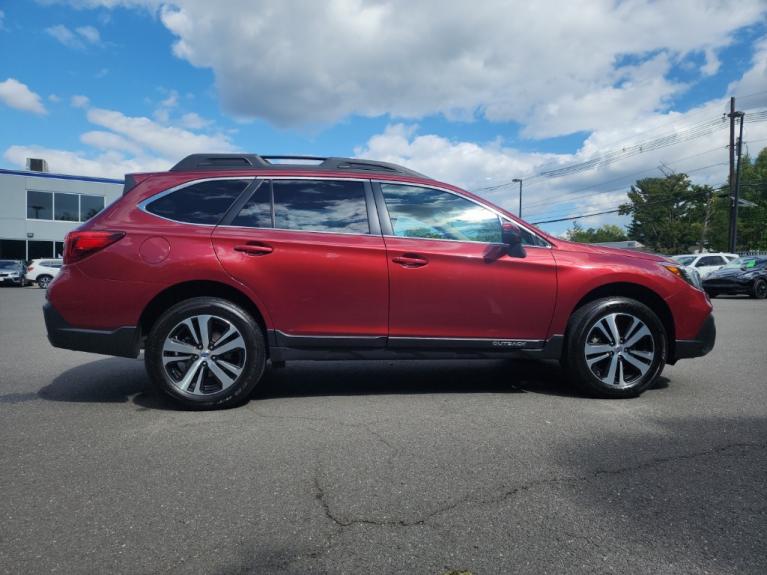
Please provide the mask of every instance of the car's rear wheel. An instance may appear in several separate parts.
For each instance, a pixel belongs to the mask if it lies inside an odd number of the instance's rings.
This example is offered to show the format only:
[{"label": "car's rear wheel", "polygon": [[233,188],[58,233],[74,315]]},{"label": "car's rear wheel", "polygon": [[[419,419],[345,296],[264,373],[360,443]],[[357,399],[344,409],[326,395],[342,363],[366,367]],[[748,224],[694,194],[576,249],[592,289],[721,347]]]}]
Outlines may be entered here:
[{"label": "car's rear wheel", "polygon": [[40,275],[36,280],[38,287],[43,289],[47,289],[53,278],[49,275]]},{"label": "car's rear wheel", "polygon": [[759,299],[763,299],[767,298],[767,282],[763,279],[757,279],[754,283],[752,293],[752,297]]},{"label": "car's rear wheel", "polygon": [[145,352],[145,363],[152,382],[161,391],[187,407],[199,409],[212,409],[232,406],[246,401],[263,374],[266,356],[264,337],[256,321],[242,308],[226,300],[210,297],[197,297],[182,302],[169,309],[157,320],[148,337]]},{"label": "car's rear wheel", "polygon": [[628,298],[614,297],[593,301],[578,309],[571,318],[566,339],[564,363],[571,379],[583,391],[594,396],[608,398],[623,398],[637,396],[653,384],[664,368],[667,351],[666,333],[662,323],[654,312],[644,304]]},{"label": "car's rear wheel", "polygon": [[710,299],[711,298],[716,298],[719,294],[719,292],[715,291],[706,290],[706,292]]}]

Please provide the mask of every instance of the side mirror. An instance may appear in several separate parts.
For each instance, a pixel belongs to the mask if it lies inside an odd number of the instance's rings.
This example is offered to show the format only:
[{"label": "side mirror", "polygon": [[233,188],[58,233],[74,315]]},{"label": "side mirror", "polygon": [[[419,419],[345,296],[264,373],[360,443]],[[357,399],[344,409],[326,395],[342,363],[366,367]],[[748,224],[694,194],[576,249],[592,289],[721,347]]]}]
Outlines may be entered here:
[{"label": "side mirror", "polygon": [[523,258],[527,255],[522,244],[522,233],[519,227],[515,223],[509,222],[502,222],[502,242],[508,246],[508,252],[510,256]]}]

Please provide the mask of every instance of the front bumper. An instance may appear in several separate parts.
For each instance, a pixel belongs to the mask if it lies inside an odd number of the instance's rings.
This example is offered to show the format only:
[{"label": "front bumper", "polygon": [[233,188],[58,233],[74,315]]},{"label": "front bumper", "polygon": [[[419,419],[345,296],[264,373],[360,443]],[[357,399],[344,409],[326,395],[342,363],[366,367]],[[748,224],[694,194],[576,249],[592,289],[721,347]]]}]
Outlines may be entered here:
[{"label": "front bumper", "polygon": [[130,326],[122,327],[113,330],[100,330],[76,328],[68,324],[50,302],[46,302],[43,307],[44,317],[49,341],[54,347],[101,354],[134,358],[138,356],[140,347],[139,328]]},{"label": "front bumper", "polygon": [[713,349],[716,338],[716,329],[713,315],[709,315],[704,322],[699,332],[693,340],[676,340],[675,345],[674,361],[668,363],[675,363],[676,360],[703,356],[707,354]]},{"label": "front bumper", "polygon": [[18,276],[14,277],[8,276],[0,277],[0,284],[5,285],[12,285],[17,286],[22,285],[22,277]]},{"label": "front bumper", "polygon": [[714,278],[709,280],[704,280],[703,285],[703,289],[708,292],[712,292],[724,294],[749,294],[753,288],[754,280],[746,280],[724,279]]}]

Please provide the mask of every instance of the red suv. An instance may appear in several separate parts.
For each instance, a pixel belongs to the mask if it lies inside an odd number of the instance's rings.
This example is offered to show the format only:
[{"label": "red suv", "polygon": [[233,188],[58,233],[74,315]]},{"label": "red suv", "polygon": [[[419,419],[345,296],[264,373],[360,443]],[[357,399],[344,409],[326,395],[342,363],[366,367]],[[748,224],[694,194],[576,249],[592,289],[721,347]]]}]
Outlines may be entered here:
[{"label": "red suv", "polygon": [[712,308],[696,274],[660,256],[574,243],[552,237],[473,194],[396,165],[358,159],[199,154],[185,158],[168,172],[127,175],[123,197],[67,236],[63,268],[48,290],[44,313],[50,342],[56,347],[136,358],[143,347],[149,377],[157,387],[185,405],[200,408],[226,407],[245,400],[261,377],[268,360],[276,367],[293,360],[537,357],[560,360],[574,383],[587,393],[602,397],[634,397],[653,384],[666,363],[709,353],[716,339]]}]

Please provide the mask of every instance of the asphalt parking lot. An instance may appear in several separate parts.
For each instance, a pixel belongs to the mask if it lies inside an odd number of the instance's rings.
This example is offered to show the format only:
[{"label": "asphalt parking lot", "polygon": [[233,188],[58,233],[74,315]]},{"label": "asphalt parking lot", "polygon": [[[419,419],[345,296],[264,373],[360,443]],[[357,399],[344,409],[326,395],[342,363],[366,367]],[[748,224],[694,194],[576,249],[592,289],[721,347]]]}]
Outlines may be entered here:
[{"label": "asphalt parking lot", "polygon": [[0,299],[0,573],[444,573],[464,570],[474,573],[766,573],[767,560],[767,300],[715,299],[719,343],[709,356],[667,367],[660,384],[637,400],[613,401],[580,398],[569,390],[557,365],[523,361],[314,363],[301,361],[269,373],[247,406],[220,412],[185,412],[146,392],[143,362],[53,349],[47,343],[41,312],[43,290],[3,288]]}]

